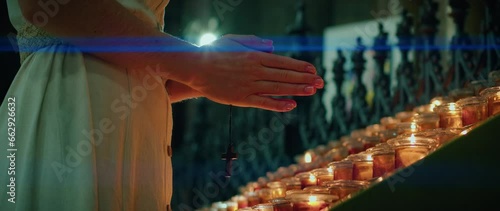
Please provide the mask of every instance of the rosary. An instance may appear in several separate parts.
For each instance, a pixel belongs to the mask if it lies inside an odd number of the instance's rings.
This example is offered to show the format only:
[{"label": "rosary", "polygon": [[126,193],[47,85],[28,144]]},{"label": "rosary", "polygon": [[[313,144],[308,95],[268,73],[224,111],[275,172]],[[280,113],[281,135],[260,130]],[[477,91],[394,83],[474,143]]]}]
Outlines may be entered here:
[{"label": "rosary", "polygon": [[226,162],[226,169],[225,167],[226,175],[224,175],[228,178],[231,177],[232,169],[232,165],[233,161],[237,159],[237,153],[234,152],[234,142],[232,138],[232,105],[229,105],[229,143],[226,152],[222,154],[222,160],[225,160]]}]

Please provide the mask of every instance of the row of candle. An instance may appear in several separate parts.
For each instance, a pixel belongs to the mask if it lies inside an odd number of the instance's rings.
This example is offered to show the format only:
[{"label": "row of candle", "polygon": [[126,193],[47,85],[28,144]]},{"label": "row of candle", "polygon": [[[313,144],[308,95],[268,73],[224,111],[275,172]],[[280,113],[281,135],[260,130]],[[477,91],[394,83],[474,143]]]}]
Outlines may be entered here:
[{"label": "row of candle", "polygon": [[352,131],[350,135],[342,137],[339,141],[330,141],[327,146],[322,145],[307,151],[304,155],[297,157],[297,164],[293,164],[287,167],[281,167],[275,172],[269,172],[263,177],[240,188],[241,195],[237,195],[227,202],[219,202],[212,204],[212,208],[221,211],[248,210],[275,210],[279,211],[320,210],[333,207],[338,203],[349,198],[354,194],[389,176],[398,169],[407,167],[420,160],[438,148],[460,135],[464,134],[488,118],[500,114],[500,86],[494,87],[487,87],[480,83],[471,83],[468,89],[464,89],[451,92],[449,96],[433,98],[428,105],[419,106],[411,111],[401,112],[392,117],[381,118],[380,124],[371,125],[363,129]]}]

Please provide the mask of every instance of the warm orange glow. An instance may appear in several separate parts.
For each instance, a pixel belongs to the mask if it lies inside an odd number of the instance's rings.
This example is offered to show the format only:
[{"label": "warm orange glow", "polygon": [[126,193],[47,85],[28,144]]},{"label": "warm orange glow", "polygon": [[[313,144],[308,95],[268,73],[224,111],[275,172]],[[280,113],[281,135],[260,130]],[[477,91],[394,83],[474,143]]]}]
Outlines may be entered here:
[{"label": "warm orange glow", "polygon": [[311,163],[312,161],[312,157],[310,153],[308,152],[307,152],[304,157],[305,164],[306,163]]},{"label": "warm orange glow", "polygon": [[316,177],[312,174],[310,174],[309,179],[310,182],[316,182],[317,181]]},{"label": "warm orange glow", "polygon": [[457,110],[456,107],[456,105],[454,103],[450,103],[449,108],[450,111],[454,111]]},{"label": "warm orange glow", "polygon": [[333,173],[333,168],[332,167],[328,167],[327,170],[329,173]]},{"label": "warm orange glow", "polygon": [[369,161],[373,161],[372,155],[370,154],[368,154],[366,160]]}]

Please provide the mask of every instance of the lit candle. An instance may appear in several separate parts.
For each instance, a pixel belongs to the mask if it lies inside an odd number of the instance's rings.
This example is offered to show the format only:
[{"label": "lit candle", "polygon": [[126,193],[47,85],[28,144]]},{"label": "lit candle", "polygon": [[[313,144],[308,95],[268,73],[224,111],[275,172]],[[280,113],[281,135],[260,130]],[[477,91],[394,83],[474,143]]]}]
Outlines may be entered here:
[{"label": "lit candle", "polygon": [[413,117],[413,122],[418,126],[418,130],[421,131],[434,129],[439,128],[439,122],[440,118],[438,114],[436,113],[421,113]]},{"label": "lit candle", "polygon": [[319,194],[301,193],[298,193],[287,196],[286,198],[292,202],[294,211],[319,211],[324,209],[331,205],[334,202],[338,200],[338,197],[336,196],[325,194]]},{"label": "lit candle", "polygon": [[260,203],[260,199],[256,192],[249,192],[244,196],[247,198],[248,206],[254,206]]},{"label": "lit candle", "polygon": [[300,181],[302,190],[304,187],[315,186],[317,185],[317,178],[310,172],[306,172],[296,175],[296,176]]},{"label": "lit candle", "polygon": [[435,105],[433,104],[429,104],[425,105],[419,106],[413,109],[413,111],[417,114],[422,114],[429,113],[433,112]]},{"label": "lit candle", "polygon": [[450,141],[454,138],[458,136],[462,130],[463,129],[453,128],[447,128],[445,129],[439,128],[437,129],[429,130],[417,132],[418,133],[400,135],[399,137],[401,138],[406,137],[408,138],[413,136],[418,137],[430,138],[435,140],[438,142],[438,146],[440,146]]},{"label": "lit candle", "polygon": [[369,152],[372,154],[373,162],[373,176],[374,178],[383,176],[387,175],[391,173],[395,170],[395,152],[393,148],[391,147],[375,147],[374,149]]},{"label": "lit candle", "polygon": [[417,124],[418,123],[412,122],[404,122],[397,124],[398,135],[399,134],[404,134],[418,132],[419,128]]},{"label": "lit candle", "polygon": [[488,101],[488,115],[489,117],[500,114],[500,86],[496,86],[498,87],[493,87],[483,90],[480,94],[480,96],[486,98]]},{"label": "lit candle", "polygon": [[225,202],[226,206],[226,210],[229,211],[236,211],[238,208],[238,204],[236,202],[232,201],[229,201]]},{"label": "lit candle", "polygon": [[395,168],[404,168],[411,165],[416,162],[420,160],[426,156],[436,148],[438,144],[436,140],[428,138],[421,137],[417,137],[413,135],[410,137],[405,137],[392,139],[387,142],[394,147],[395,151]]},{"label": "lit candle", "polygon": [[344,161],[338,161],[328,164],[328,167],[333,169],[334,173],[334,180],[352,180],[353,175],[353,165],[352,161],[346,160],[342,160]]},{"label": "lit candle", "polygon": [[459,106],[455,103],[448,103],[437,107],[435,110],[439,114],[440,118],[440,127],[443,128],[461,128],[463,124],[462,123],[462,110],[460,106]]},{"label": "lit candle", "polygon": [[330,181],[334,179],[333,170],[333,168],[329,167],[327,168],[322,168],[313,170],[312,172],[315,176],[317,179],[317,184],[320,185],[325,181]]},{"label": "lit candle", "polygon": [[292,177],[284,179],[282,181],[284,184],[285,182],[286,190],[302,190],[301,183],[299,179],[295,177]]},{"label": "lit candle", "polygon": [[435,108],[442,105],[447,103],[451,103],[455,101],[451,98],[449,97],[437,96],[439,97],[435,97],[431,99],[430,104],[434,106],[432,106],[433,112]]},{"label": "lit candle", "polygon": [[269,203],[272,198],[273,200],[273,193],[271,189],[269,188],[263,188],[257,191],[256,192],[262,203]]},{"label": "lit candle", "polygon": [[237,195],[231,198],[231,200],[237,204],[238,209],[244,208],[248,207],[248,202],[247,198],[241,195]]},{"label": "lit candle", "polygon": [[359,153],[361,154],[351,155],[345,159],[352,161],[353,165],[353,171],[352,176],[353,180],[362,180],[364,181],[369,180],[373,178],[373,159],[371,154],[367,153]]},{"label": "lit candle", "polygon": [[347,136],[345,136],[341,138],[341,141],[344,147],[345,146],[348,150],[349,154],[356,154],[362,152],[364,149],[363,143],[358,140],[358,139]]},{"label": "lit candle", "polygon": [[329,188],[331,194],[338,197],[340,201],[341,200],[347,197],[348,195],[356,193],[360,191],[369,187],[370,183],[366,181],[346,180],[336,180],[338,181],[333,181],[325,182],[324,185],[325,186]]},{"label": "lit candle", "polygon": [[363,144],[363,149],[366,150],[370,148],[375,146],[376,144],[380,143],[380,137],[376,136],[366,136],[360,139]]},{"label": "lit candle", "polygon": [[462,122],[464,126],[466,126],[474,124],[480,122],[484,120],[488,117],[487,102],[486,98],[480,97],[470,97],[459,100],[456,104],[462,108]]},{"label": "lit candle", "polygon": [[312,156],[310,152],[306,152],[304,156],[304,162],[307,163],[311,163],[312,161]]}]

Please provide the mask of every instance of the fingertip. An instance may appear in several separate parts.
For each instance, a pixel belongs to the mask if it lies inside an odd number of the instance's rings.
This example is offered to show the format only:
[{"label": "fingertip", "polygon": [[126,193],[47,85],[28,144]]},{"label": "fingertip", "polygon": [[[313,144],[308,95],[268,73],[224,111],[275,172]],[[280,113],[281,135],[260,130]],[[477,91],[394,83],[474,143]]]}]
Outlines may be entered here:
[{"label": "fingertip", "polygon": [[305,71],[311,73],[315,74],[317,72],[315,67],[313,65],[307,64],[309,65],[306,65]]}]

